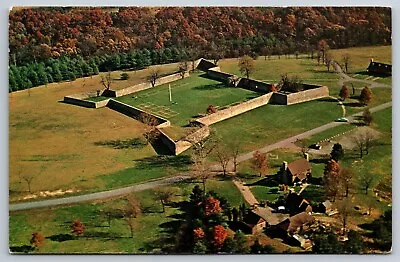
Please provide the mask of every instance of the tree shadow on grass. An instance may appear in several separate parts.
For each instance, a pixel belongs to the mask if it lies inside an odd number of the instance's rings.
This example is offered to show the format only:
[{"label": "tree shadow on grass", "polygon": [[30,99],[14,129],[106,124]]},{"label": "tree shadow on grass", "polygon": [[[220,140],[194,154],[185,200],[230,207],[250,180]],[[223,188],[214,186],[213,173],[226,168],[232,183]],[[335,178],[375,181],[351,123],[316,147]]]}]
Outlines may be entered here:
[{"label": "tree shadow on grass", "polygon": [[119,140],[114,140],[100,141],[93,143],[97,146],[104,146],[111,147],[115,149],[124,149],[141,148],[145,146],[146,144],[146,142],[139,138],[131,138],[133,139]]},{"label": "tree shadow on grass", "polygon": [[157,155],[159,156],[152,156],[137,160],[134,160],[135,164],[136,164],[135,167],[139,169],[160,168],[165,167],[182,168],[186,167],[192,163],[190,156],[185,155],[173,156],[161,155]]},{"label": "tree shadow on grass", "polygon": [[31,252],[35,250],[34,247],[33,247],[29,245],[23,245],[21,246],[11,246],[9,247],[9,251],[12,253],[27,253]]},{"label": "tree shadow on grass", "polygon": [[343,103],[344,106],[351,107],[356,107],[360,108],[358,107],[363,107],[363,105],[361,103],[357,102],[347,102]]},{"label": "tree shadow on grass", "polygon": [[320,203],[324,201],[325,201],[325,195],[324,188],[321,186],[308,186],[301,194],[303,197],[312,203]]},{"label": "tree shadow on grass", "polygon": [[232,88],[234,87],[229,87],[224,84],[211,84],[207,85],[197,86],[193,87],[193,90],[216,90],[221,89]]},{"label": "tree shadow on grass", "polygon": [[336,102],[337,104],[338,100],[330,97],[328,97],[324,98],[318,99],[318,101],[325,102]]},{"label": "tree shadow on grass", "polygon": [[271,175],[261,179],[255,182],[249,184],[245,184],[245,186],[259,186],[274,187],[279,186],[280,182],[279,175],[277,174],[273,175]]},{"label": "tree shadow on grass", "polygon": [[52,241],[63,242],[72,240],[76,240],[76,237],[70,234],[56,234],[58,235],[54,235],[47,237],[46,238],[46,239],[50,239]]}]

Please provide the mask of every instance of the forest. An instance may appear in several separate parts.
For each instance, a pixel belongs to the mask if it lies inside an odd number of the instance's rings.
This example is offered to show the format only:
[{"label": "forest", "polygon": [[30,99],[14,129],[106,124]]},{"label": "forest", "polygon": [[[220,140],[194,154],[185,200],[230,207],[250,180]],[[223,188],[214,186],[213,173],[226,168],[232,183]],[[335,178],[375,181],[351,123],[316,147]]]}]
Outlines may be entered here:
[{"label": "forest", "polygon": [[238,57],[246,54],[255,57],[262,55],[283,55],[299,53],[312,53],[324,50],[328,47],[333,49],[357,46],[384,45],[391,45],[391,9],[375,7],[292,7],[285,8],[273,7],[122,7],[115,8],[47,7],[12,10],[9,15],[9,92],[20,90],[44,84],[66,80],[73,80],[78,77],[87,76],[103,71],[130,69],[140,69],[152,64],[159,64],[189,60],[205,57],[216,60],[228,57]]}]

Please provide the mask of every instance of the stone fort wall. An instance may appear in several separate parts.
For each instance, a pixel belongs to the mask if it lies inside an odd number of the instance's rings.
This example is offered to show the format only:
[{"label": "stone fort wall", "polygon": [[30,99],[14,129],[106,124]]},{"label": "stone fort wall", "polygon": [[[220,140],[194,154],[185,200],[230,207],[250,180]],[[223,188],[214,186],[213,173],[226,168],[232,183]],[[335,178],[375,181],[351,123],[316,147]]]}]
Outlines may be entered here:
[{"label": "stone fort wall", "polygon": [[210,125],[227,119],[249,111],[269,103],[273,93],[269,93],[250,100],[228,108],[218,111],[214,113],[198,119],[196,119],[196,122],[198,122],[204,125]]}]

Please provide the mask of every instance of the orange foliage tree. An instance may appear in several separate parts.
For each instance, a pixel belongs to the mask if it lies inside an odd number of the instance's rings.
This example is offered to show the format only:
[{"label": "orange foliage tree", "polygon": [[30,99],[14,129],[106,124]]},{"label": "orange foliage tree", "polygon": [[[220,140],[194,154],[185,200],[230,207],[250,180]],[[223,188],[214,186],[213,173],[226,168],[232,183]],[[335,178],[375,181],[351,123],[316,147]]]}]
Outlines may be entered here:
[{"label": "orange foliage tree", "polygon": [[212,214],[217,214],[222,212],[222,208],[220,206],[220,201],[217,199],[212,197],[208,197],[205,201],[205,215],[208,216]]},{"label": "orange foliage tree", "polygon": [[86,229],[84,224],[80,221],[78,220],[74,220],[72,223],[71,227],[72,229],[72,234],[78,236],[83,235],[85,230]]},{"label": "orange foliage tree", "polygon": [[251,164],[254,170],[259,173],[260,178],[261,176],[266,174],[268,167],[268,160],[266,155],[258,151],[256,151],[255,153],[254,151],[253,157],[251,161]]},{"label": "orange foliage tree", "polygon": [[221,225],[215,225],[213,229],[213,243],[216,248],[219,249],[221,248],[228,235],[226,229]]},{"label": "orange foliage tree", "polygon": [[202,228],[197,228],[193,230],[193,233],[195,241],[197,241],[203,239],[205,236],[205,234]]},{"label": "orange foliage tree", "polygon": [[37,249],[44,245],[45,237],[39,232],[34,232],[33,234],[32,232],[32,237],[30,241],[30,243],[35,247],[33,248]]}]

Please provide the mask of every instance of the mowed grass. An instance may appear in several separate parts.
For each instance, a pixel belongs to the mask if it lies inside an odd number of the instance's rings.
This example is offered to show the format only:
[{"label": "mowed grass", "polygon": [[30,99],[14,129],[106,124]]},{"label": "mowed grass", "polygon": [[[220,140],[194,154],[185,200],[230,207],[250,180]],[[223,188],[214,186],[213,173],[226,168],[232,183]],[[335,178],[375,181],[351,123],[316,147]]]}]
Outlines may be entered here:
[{"label": "mowed grass", "polygon": [[375,60],[373,61],[391,64],[392,62],[392,46],[371,46],[369,47],[361,47],[341,49],[333,49],[329,51],[333,58],[341,64],[343,64],[343,59],[344,55],[348,55],[350,59],[349,61],[348,72],[349,74],[354,73],[367,71],[366,70],[369,64],[371,58]]},{"label": "mowed grass", "polygon": [[342,108],[336,103],[320,100],[288,106],[274,105],[268,105],[255,109],[251,111],[216,124],[211,127],[222,139],[223,143],[228,144],[233,143],[240,139],[241,145],[241,152],[251,151],[266,145],[271,144],[292,136],[335,120],[338,117],[342,117]]},{"label": "mowed grass", "polygon": [[[111,89],[115,90],[119,90],[125,88],[138,84],[145,82],[147,82],[147,78],[150,73],[154,70],[158,71],[161,76],[171,74],[177,72],[179,67],[179,63],[169,63],[171,64],[157,65],[153,65],[141,70],[133,71],[114,71],[110,73],[112,81]],[[128,73],[128,80],[121,80],[121,73]]]},{"label": "mowed grass", "polygon": [[[162,224],[171,220],[168,216],[179,212],[179,208],[166,207],[166,212],[162,214],[162,207],[160,203],[154,199],[154,191],[150,190],[140,192],[136,192],[134,197],[139,200],[143,209],[143,214],[134,219],[134,237],[130,238],[130,231],[128,225],[122,216],[122,212],[125,208],[126,202],[123,198],[94,203],[85,203],[72,206],[52,208],[54,209],[23,211],[15,212],[10,214],[10,234],[9,244],[11,249],[29,244],[32,232],[41,232],[46,238],[44,245],[36,253],[139,253],[158,252],[157,248],[152,247],[153,243],[159,239],[164,230]],[[86,227],[85,236],[75,238],[71,236],[71,230],[70,228],[71,222],[76,219],[82,221]],[[111,212],[111,227],[108,226],[108,217],[106,212]],[[177,193],[173,200],[180,201],[181,197]]]},{"label": "mowed grass", "polygon": [[[163,214],[162,207],[159,201],[155,199],[155,190],[147,190],[139,192],[135,192],[133,196],[140,201],[143,213],[134,220],[134,237],[130,238],[130,230],[121,213],[127,205],[124,197],[120,198],[61,207],[13,212],[10,213],[9,245],[12,250],[21,250],[25,246],[30,246],[29,241],[33,232],[40,232],[46,237],[45,244],[36,253],[124,253],[156,253],[161,251],[161,247],[165,242],[165,237],[173,239],[174,235],[167,232],[174,232],[178,226],[176,216],[182,213],[179,202],[183,200],[188,200],[191,192],[196,183],[181,183],[176,185],[166,186],[174,193],[172,198],[173,204],[167,205]],[[238,207],[243,201],[240,191],[233,185],[232,180],[209,179],[207,183],[207,191],[212,190],[228,200],[232,207]],[[71,221],[79,219],[87,227],[84,235],[76,238],[71,236]],[[109,226],[107,212],[111,212],[111,226]]]},{"label": "mowed grass", "polygon": [[[312,60],[313,59],[302,58],[296,59],[292,57],[290,58],[286,58],[282,56],[280,60],[276,57],[266,60],[262,57],[259,57],[255,62],[255,68],[250,77],[259,80],[272,83],[277,83],[280,81],[282,74],[288,74],[290,77],[297,76],[305,83],[309,83],[313,81],[326,82],[333,82],[338,80],[339,78],[332,70],[328,72],[325,66],[318,64],[316,59]],[[222,71],[232,73],[243,77],[238,66],[238,59],[233,58],[231,59],[225,59],[218,62],[218,64]]]},{"label": "mowed grass", "polygon": [[[338,163],[343,167],[351,168],[354,172],[353,180],[354,184],[353,192],[356,194],[353,199],[354,203],[366,208],[370,205],[381,210],[377,213],[381,213],[386,207],[387,209],[385,202],[379,203],[372,196],[372,189],[380,182],[387,183],[391,183],[392,173],[392,109],[388,108],[373,114],[374,122],[371,127],[380,132],[380,134],[374,142],[374,146],[370,150],[369,155],[364,155],[362,159],[359,158],[359,152],[357,148],[345,150],[345,158]],[[303,193],[304,196],[309,198],[312,201],[319,201],[323,199],[324,191],[322,185],[313,185],[312,187],[308,187]],[[371,174],[374,176],[374,180],[368,195],[365,195],[363,188],[361,186],[360,177],[364,174]],[[344,136],[353,137],[355,131],[348,132]],[[321,174],[323,173],[323,164],[320,164]],[[314,165],[313,167],[313,177],[314,175]]]},{"label": "mowed grass", "polygon": [[[255,92],[239,88],[234,88],[228,87],[224,84],[217,81],[206,78],[203,73],[193,73],[190,77],[167,84],[159,86],[130,95],[117,98],[120,101],[145,110],[149,110],[154,113],[171,121],[172,124],[182,126],[189,124],[189,120],[197,117],[201,114],[206,114],[206,110],[209,105],[213,105],[219,109],[237,102],[244,101],[260,95]],[[169,85],[171,86],[172,98],[173,104],[169,99]]]},{"label": "mowed grass", "polygon": [[94,186],[101,188],[101,184],[94,184],[93,178],[98,175],[120,170],[130,166],[132,160],[155,155],[153,148],[149,145],[140,148],[119,150],[94,144],[100,141],[137,138],[141,138],[145,128],[143,124],[130,118],[106,108],[96,109],[88,109],[60,102],[64,96],[80,92],[82,83],[85,82],[85,89],[96,88],[101,78],[97,76],[92,78],[85,78],[70,82],[56,83],[34,88],[9,94],[9,168],[9,179],[10,199],[14,200],[27,194],[28,188],[22,177],[27,176],[32,176],[32,192],[62,189],[62,190],[71,189],[71,185],[74,184],[73,190],[75,191]]},{"label": "mowed grass", "polygon": [[[66,95],[81,93],[95,93],[100,87],[100,76],[92,76],[71,82],[55,83],[9,94],[10,115],[9,128],[10,167],[9,178],[10,200],[14,201],[29,194],[27,184],[22,178],[32,176],[32,193],[46,190],[69,189],[79,193],[139,182],[161,177],[176,172],[172,169],[160,172],[155,169],[147,174],[145,170],[136,171],[134,160],[155,156],[157,152],[150,146],[125,149],[115,149],[111,147],[95,145],[99,142],[140,138],[145,130],[145,126],[139,122],[106,108],[98,109],[88,109],[59,102]],[[274,142],[330,121],[341,115],[341,110],[337,103],[316,101],[307,103],[285,107],[269,105],[217,124],[215,129],[224,137],[224,144],[239,138],[243,141],[242,152],[258,148],[263,145]],[[245,90],[223,87],[217,82],[196,75],[171,84],[173,91],[173,100],[182,99],[174,105],[167,105],[175,112],[174,106],[180,107],[179,114],[171,118],[172,122],[176,121],[177,125],[185,125],[192,116],[204,112],[209,104],[222,107],[251,97],[255,94]],[[280,59],[274,58],[270,60],[258,59],[254,78],[264,80],[272,79],[278,82],[282,73],[297,75],[305,82],[324,84],[328,85],[333,95],[337,94],[339,90],[337,83],[338,78],[335,73],[326,71],[326,67],[317,64],[316,60],[287,58]],[[116,89],[143,82],[151,69],[150,68],[130,73],[130,80],[117,80],[121,72],[112,72],[113,81],[112,88]],[[391,100],[391,89],[373,89],[374,98],[371,106]],[[236,59],[228,59],[220,61],[221,69],[239,74]],[[163,95],[152,95],[152,99],[168,100],[168,89],[165,85],[153,89],[161,88]],[[164,74],[176,71],[177,64],[157,66]],[[172,137],[178,139],[188,133],[183,130],[169,130],[177,135]],[[347,106],[349,113],[356,112],[364,108]],[[381,47],[371,47],[376,50],[376,60],[380,60]]]}]

